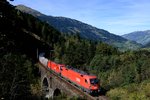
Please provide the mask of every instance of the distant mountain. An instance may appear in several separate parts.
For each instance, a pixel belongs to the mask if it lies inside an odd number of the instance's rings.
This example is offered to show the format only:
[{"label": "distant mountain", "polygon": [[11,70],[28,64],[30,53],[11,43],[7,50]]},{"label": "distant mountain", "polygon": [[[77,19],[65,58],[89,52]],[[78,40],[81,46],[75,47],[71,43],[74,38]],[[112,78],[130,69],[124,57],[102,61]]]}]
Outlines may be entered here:
[{"label": "distant mountain", "polygon": [[27,13],[32,14],[32,15],[37,17],[38,16],[43,16],[45,15],[37,11],[23,5],[18,5],[17,7],[16,5],[16,9],[17,9],[23,12]]},{"label": "distant mountain", "polygon": [[150,40],[148,43],[143,46],[143,48],[149,48],[150,51]]},{"label": "distant mountain", "polygon": [[138,31],[127,34],[123,35],[122,37],[123,37],[130,40],[135,41],[138,43],[145,45],[149,43],[150,43],[150,30],[145,30],[147,31]]},{"label": "distant mountain", "polygon": [[141,45],[135,42],[130,41],[121,37],[122,36],[119,36],[112,34],[105,30],[101,29],[99,29],[90,25],[87,24],[73,19],[62,17],[58,17],[48,16],[41,13],[37,11],[23,5],[19,5],[15,7],[17,8],[15,9],[17,9],[23,12],[31,14],[36,17],[43,21],[44,21],[51,25],[62,33],[67,34],[78,34],[83,38],[85,38],[91,40],[98,41],[102,41],[111,45],[113,45],[119,48],[124,49],[136,49],[140,47]]},{"label": "distant mountain", "polygon": [[150,42],[145,45],[144,46],[143,48],[150,48]]}]

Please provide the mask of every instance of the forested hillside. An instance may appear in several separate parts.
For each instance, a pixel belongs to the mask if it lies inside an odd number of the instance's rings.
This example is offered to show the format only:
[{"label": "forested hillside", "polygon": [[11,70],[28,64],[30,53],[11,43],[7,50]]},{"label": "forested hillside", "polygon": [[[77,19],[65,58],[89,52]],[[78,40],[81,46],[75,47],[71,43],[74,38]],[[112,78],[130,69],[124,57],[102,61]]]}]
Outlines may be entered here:
[{"label": "forested hillside", "polygon": [[[48,24],[41,21],[31,15],[15,10],[14,6],[10,5],[6,0],[2,0],[4,1],[0,1],[0,26],[1,24],[0,33],[0,94],[0,98],[9,99],[18,99],[22,98],[27,99],[39,99],[40,93],[38,82],[38,70],[35,64],[37,62],[36,55],[36,51],[37,47],[42,47],[47,53],[49,50],[53,50],[52,55],[50,59],[54,60],[56,62],[66,64],[88,72],[96,74],[101,81],[101,85],[103,90],[107,91],[107,95],[113,100],[131,99],[139,99],[146,100],[150,99],[150,89],[149,85],[150,73],[150,52],[146,50],[121,52],[116,48],[104,43],[86,40],[80,37],[79,34],[75,35],[63,35],[58,31]],[[46,41],[43,42],[32,37],[29,33],[33,33],[37,35],[40,39]],[[138,88],[141,93],[136,93]],[[139,89],[138,87],[142,87]]]},{"label": "forested hillside", "polygon": [[[22,98],[26,99],[31,98],[38,99],[38,95],[40,95],[40,88],[39,90],[37,89],[41,86],[36,87],[37,84],[38,86],[38,76],[39,78],[38,72],[38,68],[34,65],[37,60],[36,59],[36,51],[37,47],[43,46],[46,50],[47,48],[46,43],[37,40],[28,33],[35,33],[43,39],[47,41],[50,41],[49,44],[51,46],[59,40],[61,40],[61,36],[59,32],[52,27],[47,24],[43,23],[37,19],[30,15],[22,13],[22,12],[15,10],[13,6],[9,4],[6,0],[2,0],[1,2],[0,0],[0,27],[1,25],[0,32],[0,97],[1,99],[12,100]],[[44,33],[46,33],[50,36],[45,36],[47,35]]]}]

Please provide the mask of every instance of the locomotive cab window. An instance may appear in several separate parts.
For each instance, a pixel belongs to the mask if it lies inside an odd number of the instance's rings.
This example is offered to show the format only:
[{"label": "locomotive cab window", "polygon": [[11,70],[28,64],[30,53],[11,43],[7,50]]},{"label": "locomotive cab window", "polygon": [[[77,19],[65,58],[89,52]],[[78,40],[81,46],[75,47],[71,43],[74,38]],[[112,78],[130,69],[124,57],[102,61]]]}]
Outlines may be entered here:
[{"label": "locomotive cab window", "polygon": [[62,67],[64,66],[60,66],[60,70],[62,71]]},{"label": "locomotive cab window", "polygon": [[88,83],[88,82],[85,78],[85,83],[89,84]]},{"label": "locomotive cab window", "polygon": [[99,82],[100,81],[96,78],[92,79],[90,79],[90,83],[94,85],[94,84],[98,84]]}]

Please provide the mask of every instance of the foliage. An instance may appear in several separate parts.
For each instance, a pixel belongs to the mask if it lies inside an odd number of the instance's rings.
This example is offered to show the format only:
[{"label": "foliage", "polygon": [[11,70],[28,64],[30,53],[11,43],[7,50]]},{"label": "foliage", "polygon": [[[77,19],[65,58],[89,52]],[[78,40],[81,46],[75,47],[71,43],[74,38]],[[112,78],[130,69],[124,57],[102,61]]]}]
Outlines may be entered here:
[{"label": "foliage", "polygon": [[56,44],[54,47],[54,57],[58,59],[59,59],[60,62],[65,64],[75,66],[73,67],[78,67],[78,68],[84,65],[90,64],[89,63],[90,61],[93,57],[95,53],[95,46],[94,42],[89,41],[81,39],[79,38],[81,37],[75,36],[67,36],[66,35],[65,40],[64,42],[63,40],[61,44]]},{"label": "foliage", "polygon": [[[32,97],[32,90],[31,83],[33,86],[38,77],[38,73],[37,68],[33,65],[33,61],[35,61],[35,59],[33,59],[32,54],[36,52],[34,50],[35,45],[39,44],[40,43],[34,40],[36,39],[30,38],[32,37],[28,35],[21,29],[26,29],[27,31],[27,27],[30,30],[28,27],[33,28],[33,26],[28,25],[31,24],[30,21],[24,20],[28,17],[27,16],[20,12],[15,10],[13,6],[9,4],[6,0],[2,0],[4,1],[0,1],[0,7],[1,5],[0,12],[0,22],[1,26],[0,31],[0,82],[1,80],[0,87],[0,98],[7,99],[17,99],[21,97],[25,99]],[[36,17],[34,21],[38,22],[38,19],[37,21]],[[30,17],[28,18],[29,20],[30,18]],[[31,18],[32,20],[33,18],[33,17]],[[32,57],[32,61],[31,58],[31,56]]]},{"label": "foliage", "polygon": [[30,83],[33,82],[34,75],[33,72],[33,68],[32,68],[33,66],[31,62],[29,61],[25,55],[17,55],[9,53],[9,54],[4,55],[1,59],[0,57],[0,81],[1,79],[0,88],[0,97],[2,97],[6,99],[15,99],[19,97],[24,97],[22,96],[30,95]]},{"label": "foliage", "polygon": [[127,85],[123,87],[119,87],[111,90],[107,93],[107,96],[109,96],[111,100],[149,100],[150,98],[150,90],[149,92],[150,88],[150,81],[145,81],[139,84],[133,84]]},{"label": "foliage", "polygon": [[93,67],[89,67],[90,70],[96,70],[96,73],[100,79],[103,79],[102,84],[107,87],[107,86],[112,87],[121,86],[126,85],[132,83],[139,83],[150,78],[150,62],[149,58],[150,56],[150,52],[145,50],[141,50],[143,51],[126,51],[128,52],[113,55],[109,55],[103,56],[100,54],[95,56],[91,62],[91,66],[95,66]]}]

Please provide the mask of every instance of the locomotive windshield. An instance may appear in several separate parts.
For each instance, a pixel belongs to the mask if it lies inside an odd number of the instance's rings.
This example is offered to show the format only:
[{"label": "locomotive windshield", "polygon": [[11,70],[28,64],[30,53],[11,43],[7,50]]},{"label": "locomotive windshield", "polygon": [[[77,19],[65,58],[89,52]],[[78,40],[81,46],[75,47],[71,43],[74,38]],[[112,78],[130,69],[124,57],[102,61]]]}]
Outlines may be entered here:
[{"label": "locomotive windshield", "polygon": [[90,79],[90,83],[94,85],[94,84],[98,84],[99,82],[100,81],[96,78],[92,79]]}]

